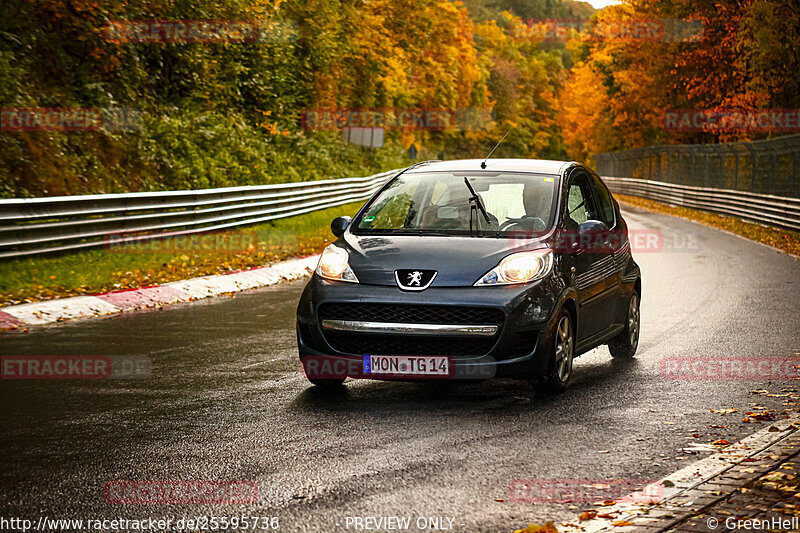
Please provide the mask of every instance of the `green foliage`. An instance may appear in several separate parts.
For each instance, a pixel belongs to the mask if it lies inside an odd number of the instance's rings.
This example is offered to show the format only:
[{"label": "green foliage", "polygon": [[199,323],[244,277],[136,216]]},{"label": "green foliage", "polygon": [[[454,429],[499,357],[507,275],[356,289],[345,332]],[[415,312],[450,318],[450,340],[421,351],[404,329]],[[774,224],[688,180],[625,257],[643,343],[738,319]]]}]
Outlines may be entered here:
[{"label": "green foliage", "polygon": [[[573,16],[587,5],[559,0],[469,2],[477,12],[484,8],[501,22],[486,39],[487,28],[474,24],[463,4],[449,0],[206,0],[188,1],[6,0],[0,7],[0,105],[4,108],[118,108],[137,114],[136,126],[122,131],[0,131],[0,197],[54,195],[216,187],[365,175],[409,164],[406,149],[413,143],[424,158],[480,156],[511,126],[516,130],[503,148],[505,156],[563,157],[563,144],[551,116],[554,96],[563,76],[565,52],[516,41],[508,37],[509,8],[522,16]],[[307,132],[300,126],[304,110],[319,107],[356,108],[360,107],[473,109],[491,111],[495,118],[470,131],[387,131],[385,147],[376,150],[345,143],[338,132]],[[260,33],[255,43],[113,42],[105,31],[109,22],[137,20],[225,20],[258,22]]]}]

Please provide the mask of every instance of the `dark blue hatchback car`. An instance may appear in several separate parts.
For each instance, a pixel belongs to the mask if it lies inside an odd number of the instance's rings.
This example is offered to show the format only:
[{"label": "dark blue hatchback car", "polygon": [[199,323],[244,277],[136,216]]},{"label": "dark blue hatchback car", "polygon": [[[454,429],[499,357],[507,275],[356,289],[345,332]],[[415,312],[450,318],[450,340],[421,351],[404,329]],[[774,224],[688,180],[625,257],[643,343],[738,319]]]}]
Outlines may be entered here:
[{"label": "dark blue hatchback car", "polygon": [[346,377],[380,379],[480,379],[502,376],[531,380],[546,391],[562,391],[569,382],[574,357],[605,343],[615,358],[632,358],[639,339],[640,270],[632,257],[626,224],[608,188],[592,170],[573,162],[501,159],[432,162],[415,165],[395,175],[363,206],[354,219],[339,217],[331,225],[337,240],[325,249],[315,273],[302,294],[297,313],[298,347],[307,378],[316,385],[339,385]]}]

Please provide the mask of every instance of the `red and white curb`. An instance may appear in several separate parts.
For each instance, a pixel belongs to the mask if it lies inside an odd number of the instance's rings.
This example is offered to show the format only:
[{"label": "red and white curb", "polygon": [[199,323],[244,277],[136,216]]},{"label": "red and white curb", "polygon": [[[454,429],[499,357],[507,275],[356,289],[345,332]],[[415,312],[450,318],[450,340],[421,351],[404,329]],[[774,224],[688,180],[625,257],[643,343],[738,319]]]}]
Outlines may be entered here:
[{"label": "red and white curb", "polygon": [[232,273],[199,277],[187,280],[168,283],[158,286],[99,294],[91,296],[82,296],[4,307],[0,308],[0,330],[16,329],[30,325],[40,325],[74,319],[101,316],[189,301],[271,285],[284,280],[294,280],[305,276],[314,271],[320,255],[315,255],[277,263],[271,266]]}]

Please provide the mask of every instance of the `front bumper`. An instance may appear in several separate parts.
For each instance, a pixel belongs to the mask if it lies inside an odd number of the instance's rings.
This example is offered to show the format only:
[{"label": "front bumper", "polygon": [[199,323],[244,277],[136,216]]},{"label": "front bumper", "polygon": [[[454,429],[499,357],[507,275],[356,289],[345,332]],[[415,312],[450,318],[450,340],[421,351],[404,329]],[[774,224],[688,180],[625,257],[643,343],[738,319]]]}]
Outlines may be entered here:
[{"label": "front bumper", "polygon": [[[347,369],[348,377],[365,377],[357,372],[364,355],[378,355],[341,349],[343,344],[335,342],[335,336],[344,329],[355,335],[361,333],[381,336],[376,338],[415,339],[433,346],[452,345],[456,351],[447,354],[455,370],[453,376],[468,379],[482,379],[497,376],[532,377],[541,373],[544,363],[537,348],[547,344],[564,287],[553,274],[532,284],[485,287],[430,288],[419,292],[403,291],[396,287],[357,284],[329,281],[314,275],[305,288],[298,307],[298,346],[301,359],[326,357],[345,362],[338,367]],[[444,310],[466,308],[486,308],[502,312],[502,323],[493,325],[481,324],[423,324],[415,320],[375,322],[328,320],[320,316],[320,308],[327,304],[391,304],[440,307]],[[441,355],[435,353],[385,353],[389,355]],[[459,346],[469,346],[463,354],[457,351]],[[366,343],[362,351],[369,352],[371,347]],[[469,326],[465,332],[457,330]]]}]

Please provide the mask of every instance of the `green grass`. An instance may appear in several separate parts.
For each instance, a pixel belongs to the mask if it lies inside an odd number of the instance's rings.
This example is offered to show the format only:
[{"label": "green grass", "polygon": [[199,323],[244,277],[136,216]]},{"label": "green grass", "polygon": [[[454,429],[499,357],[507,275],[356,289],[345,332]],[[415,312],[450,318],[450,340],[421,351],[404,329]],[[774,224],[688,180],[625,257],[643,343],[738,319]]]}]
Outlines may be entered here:
[{"label": "green grass", "polygon": [[43,256],[0,261],[0,305],[12,304],[155,285],[205,275],[222,273],[263,266],[293,257],[319,253],[326,244],[335,239],[330,231],[330,221],[337,216],[355,214],[362,204],[354,203],[306,214],[219,233],[226,238],[238,236],[246,243],[253,242],[250,247],[210,245],[210,249],[200,249],[196,241],[190,249],[178,249],[166,251],[143,251],[133,248],[105,247],[54,256]]}]

